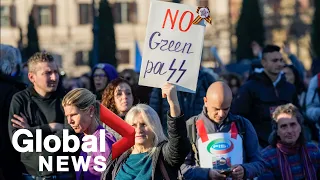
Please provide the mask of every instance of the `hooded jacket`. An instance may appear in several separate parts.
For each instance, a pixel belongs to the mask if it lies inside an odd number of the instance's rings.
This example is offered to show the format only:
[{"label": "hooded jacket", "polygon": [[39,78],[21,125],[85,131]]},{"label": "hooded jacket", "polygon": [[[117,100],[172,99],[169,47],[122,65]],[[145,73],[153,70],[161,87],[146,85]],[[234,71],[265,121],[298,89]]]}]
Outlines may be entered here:
[{"label": "hooded jacket", "polygon": [[117,78],[118,76],[117,69],[116,71],[115,67],[109,64],[105,63],[100,63],[96,65],[95,65],[93,69],[92,70],[91,80],[93,89],[94,93],[97,95],[97,99],[100,100],[101,100],[102,92],[104,91],[100,92],[96,92],[96,91],[93,79],[94,72],[98,69],[102,69],[106,74],[107,78],[108,78],[106,86],[113,80]]},{"label": "hooded jacket", "polygon": [[231,112],[242,116],[250,120],[254,127],[257,133],[261,147],[266,147],[268,144],[268,138],[271,132],[271,126],[272,114],[278,105],[283,105],[288,103],[292,103],[298,107],[298,100],[296,92],[294,85],[291,84],[286,81],[284,74],[280,73],[277,80],[273,83],[264,71],[258,73],[254,73],[250,76],[248,80],[239,90],[238,95],[234,99],[233,104],[231,107]]},{"label": "hooded jacket", "polygon": [[0,100],[0,129],[1,136],[0,141],[0,169],[2,169],[3,173],[5,179],[19,179],[21,175],[20,164],[20,155],[13,147],[10,141],[8,130],[8,123],[9,109],[12,97],[15,93],[22,90],[26,88],[26,85],[17,81],[13,78],[11,76],[0,74],[0,87],[1,91]]}]

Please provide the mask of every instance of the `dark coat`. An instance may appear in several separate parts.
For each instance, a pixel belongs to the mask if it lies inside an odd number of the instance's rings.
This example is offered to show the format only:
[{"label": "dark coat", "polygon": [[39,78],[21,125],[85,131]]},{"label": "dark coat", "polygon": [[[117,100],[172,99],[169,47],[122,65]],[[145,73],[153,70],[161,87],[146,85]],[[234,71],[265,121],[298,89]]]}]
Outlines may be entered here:
[{"label": "dark coat", "polygon": [[[155,151],[152,157],[152,180],[157,179],[164,179],[163,176],[159,177],[154,175],[162,175],[159,163],[161,158],[164,164],[166,170],[171,180],[172,179],[177,179],[179,169],[183,162],[184,162],[185,158],[190,151],[190,143],[187,136],[186,124],[183,116],[175,118],[171,118],[168,114],[168,133],[170,138],[168,140],[161,143],[157,146]],[[131,153],[131,151],[129,150],[118,158],[114,160],[107,164],[107,167],[101,177],[102,180],[114,180],[119,171],[124,163]]]},{"label": "dark coat", "polygon": [[233,105],[231,107],[231,112],[234,114],[240,115],[250,120],[254,127],[257,133],[259,140],[261,146],[266,147],[268,144],[268,138],[271,132],[271,126],[272,114],[277,106],[286,104],[291,103],[299,107],[298,102],[296,91],[294,85],[287,82],[284,75],[281,76],[278,82],[275,86],[269,77],[263,72],[261,73],[255,73],[250,76],[248,80],[239,90],[238,95],[234,99]]},{"label": "dark coat", "polygon": [[[32,133],[33,137],[32,139],[35,144],[36,141],[36,130],[41,129],[43,139],[49,135],[57,135],[62,141],[62,131],[52,132],[49,126],[49,123],[60,123],[65,124],[65,128],[69,130],[69,134],[75,134],[72,128],[66,122],[61,102],[64,95],[64,92],[57,91],[52,93],[50,97],[46,98],[41,97],[34,89],[32,86],[26,89],[15,94],[12,99],[9,112],[9,120],[12,119],[14,114],[23,113],[26,117],[28,123],[30,127],[26,129]],[[42,152],[27,152],[21,153],[20,159],[23,164],[23,172],[35,176],[48,176],[53,175],[58,173],[55,166],[52,171],[48,171],[45,167],[40,173],[39,168],[39,156],[43,156],[46,160],[51,155],[55,165],[57,156],[67,156],[71,153],[62,153],[62,146],[59,151],[55,153],[47,152],[43,147]],[[13,127],[11,123],[9,125],[9,135],[12,140],[13,134],[19,129],[17,128]],[[19,146],[23,146],[23,141],[30,138],[22,135],[17,139]],[[71,159],[69,157],[69,168],[72,173],[73,170],[72,163],[70,163]]]},{"label": "dark coat", "polygon": [[196,163],[199,158],[199,154],[197,144],[199,137],[196,126],[198,120],[203,120],[205,128],[207,133],[210,134],[223,132],[224,133],[230,132],[232,123],[235,122],[238,132],[242,140],[243,146],[243,164],[241,164],[244,169],[244,179],[251,178],[255,177],[262,173],[264,168],[264,162],[259,151],[259,147],[257,135],[251,123],[245,118],[229,113],[226,119],[221,124],[217,124],[208,117],[206,108],[204,106],[203,112],[197,116],[191,117],[186,123],[187,125],[188,135],[191,143],[194,143],[195,147],[189,154],[186,159],[184,164],[181,166],[181,170],[185,179],[207,180],[210,168],[202,168]]},{"label": "dark coat", "polygon": [[1,169],[5,179],[19,179],[19,177],[14,176],[21,172],[19,167],[20,161],[19,153],[14,149],[10,141],[8,130],[8,125],[9,109],[12,97],[15,93],[22,90],[26,88],[26,85],[17,81],[12,77],[0,74],[0,87],[1,91],[0,100],[0,128],[0,156],[1,154],[0,169]]}]

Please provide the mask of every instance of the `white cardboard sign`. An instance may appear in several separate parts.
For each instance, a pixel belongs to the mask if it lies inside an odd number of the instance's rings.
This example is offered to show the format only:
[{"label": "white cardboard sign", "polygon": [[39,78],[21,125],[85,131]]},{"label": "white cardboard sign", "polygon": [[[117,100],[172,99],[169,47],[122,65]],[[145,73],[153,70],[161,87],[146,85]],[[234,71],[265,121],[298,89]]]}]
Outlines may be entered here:
[{"label": "white cardboard sign", "polygon": [[147,28],[139,79],[139,85],[161,88],[166,82],[176,84],[179,91],[192,92],[193,94],[196,90],[199,70],[200,66],[205,28],[204,21],[203,19],[199,25],[195,25],[191,22],[199,15],[196,12],[196,7],[181,4],[157,1],[151,1]]},{"label": "white cardboard sign", "polygon": [[212,134],[208,134],[209,140],[203,143],[199,137],[197,142],[199,152],[200,166],[203,168],[225,169],[229,168],[234,165],[243,163],[243,148],[242,139],[238,134],[236,139],[232,138],[230,133],[216,133]]}]

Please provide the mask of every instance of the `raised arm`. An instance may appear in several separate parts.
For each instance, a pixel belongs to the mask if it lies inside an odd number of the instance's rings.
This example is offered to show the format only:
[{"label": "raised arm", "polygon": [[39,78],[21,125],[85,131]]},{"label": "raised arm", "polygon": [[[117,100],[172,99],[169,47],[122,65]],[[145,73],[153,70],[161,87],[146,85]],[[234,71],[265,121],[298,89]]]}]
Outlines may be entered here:
[{"label": "raised arm", "polygon": [[177,91],[175,86],[168,83],[163,86],[162,91],[162,97],[167,98],[170,108],[170,110],[167,116],[168,132],[168,137],[169,141],[164,146],[162,150],[163,155],[166,162],[172,166],[179,167],[183,163],[185,158],[190,150],[190,143],[187,134],[186,125],[185,121],[183,117],[183,113],[181,112],[179,102],[177,96]]},{"label": "raised arm", "polygon": [[291,61],[293,66],[298,70],[299,75],[302,80],[304,79],[304,75],[305,69],[302,63],[291,51],[290,45],[289,44],[285,44],[283,47],[284,52],[288,55],[288,57]]},{"label": "raised arm", "polygon": [[170,116],[173,118],[179,117],[181,115],[181,111],[177,95],[177,91],[175,86],[171,84],[167,83],[162,87],[162,98],[167,98],[168,104],[169,102],[170,112]]}]

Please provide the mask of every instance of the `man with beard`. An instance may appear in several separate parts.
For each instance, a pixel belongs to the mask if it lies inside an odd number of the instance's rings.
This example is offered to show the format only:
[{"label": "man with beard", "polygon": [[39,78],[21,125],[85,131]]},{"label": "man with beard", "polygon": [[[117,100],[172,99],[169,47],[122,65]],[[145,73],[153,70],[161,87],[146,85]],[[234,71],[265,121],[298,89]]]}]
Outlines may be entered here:
[{"label": "man with beard", "polygon": [[284,66],[284,62],[280,51],[280,47],[273,45],[267,45],[263,50],[261,63],[263,68],[252,74],[247,81],[239,90],[237,95],[234,100],[231,110],[232,113],[240,115],[251,121],[258,135],[260,146],[265,147],[268,145],[268,138],[271,131],[271,126],[272,114],[277,106],[289,103],[293,103],[298,106],[298,101],[295,86],[287,82],[283,73],[282,70]]},{"label": "man with beard", "polygon": [[[9,112],[9,130],[10,138],[12,139],[14,133],[20,129],[28,129],[34,137],[30,138],[24,135],[20,135],[17,140],[17,142],[20,147],[24,147],[24,140],[31,139],[35,145],[37,137],[36,136],[36,130],[41,129],[42,133],[42,140],[50,135],[57,135],[58,137],[62,137],[62,131],[65,127],[65,120],[61,103],[64,93],[57,89],[59,80],[58,67],[52,56],[48,53],[44,52],[34,54],[28,61],[28,77],[33,86],[15,94],[12,99]],[[73,168],[68,163],[70,171],[65,173],[57,172],[57,161],[56,163],[57,156],[68,155],[60,152],[62,148],[56,153],[47,152],[42,146],[42,152],[35,152],[35,148],[32,152],[27,152],[21,153],[21,161],[23,165],[23,179],[73,179],[74,173],[72,173]],[[43,171],[39,171],[39,156],[43,156],[48,162],[48,157],[52,155],[53,167],[52,171],[47,170],[44,166]],[[70,129],[71,127],[66,126]]]}]

